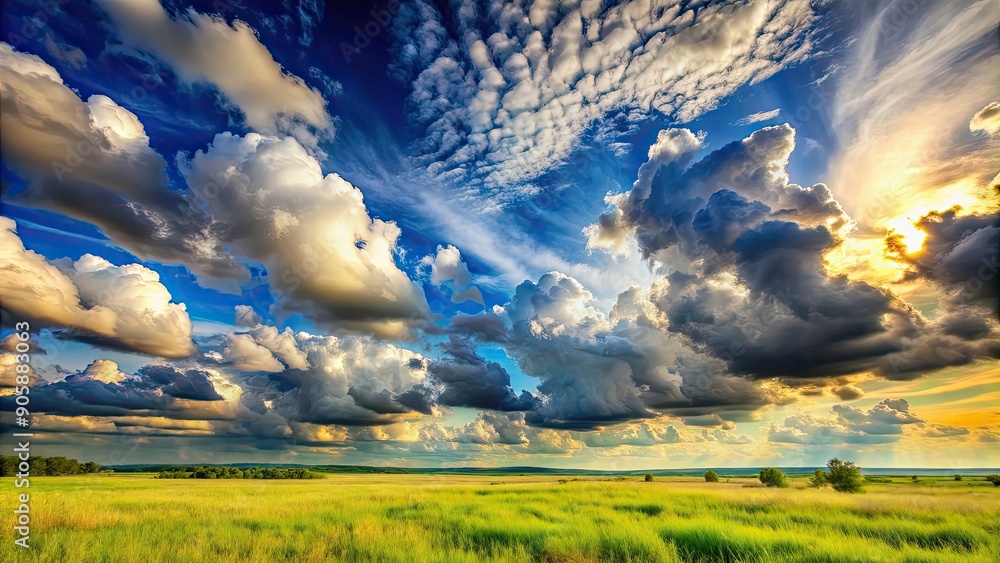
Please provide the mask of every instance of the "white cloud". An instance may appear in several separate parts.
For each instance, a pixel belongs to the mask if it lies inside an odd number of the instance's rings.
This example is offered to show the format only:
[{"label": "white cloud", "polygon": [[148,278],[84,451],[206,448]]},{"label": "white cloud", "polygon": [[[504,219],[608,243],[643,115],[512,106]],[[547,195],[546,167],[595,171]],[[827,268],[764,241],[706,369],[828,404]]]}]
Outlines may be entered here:
[{"label": "white cloud", "polygon": [[991,135],[996,135],[1000,134],[1000,102],[992,102],[974,115],[970,121],[969,127],[971,131],[976,132],[981,131]]},{"label": "white cloud", "polygon": [[632,112],[629,119],[657,111],[684,122],[710,110],[738,87],[765,79],[788,65],[803,59],[811,48],[808,30],[815,18],[809,2],[801,0],[701,6],[683,9],[672,2],[637,0],[599,10],[599,4],[568,2],[558,7],[541,3],[495,2],[478,17],[475,11],[459,12],[452,31],[446,31],[442,17],[428,1],[407,5],[398,17],[399,51],[395,70],[398,77],[412,80],[412,118],[428,128],[416,160],[440,180],[469,182],[483,186],[495,202],[536,191],[530,182],[569,156],[588,127],[616,111]]},{"label": "white cloud", "polygon": [[771,120],[779,116],[781,111],[780,108],[772,110],[753,113],[738,120],[733,124],[738,125],[748,125],[765,121]]},{"label": "white cloud", "polygon": [[428,317],[424,294],[395,264],[396,242],[400,233],[396,224],[369,218],[360,191],[336,175],[323,175],[318,161],[293,137],[280,138],[251,133],[245,137],[221,134],[207,151],[177,161],[190,187],[184,194],[167,188],[165,160],[149,147],[144,128],[136,116],[104,96],[94,95],[85,104],[61,80],[57,72],[36,57],[16,52],[0,43],[0,77],[2,84],[4,161],[18,174],[30,180],[28,188],[14,197],[15,202],[50,209],[96,225],[118,245],[142,258],[187,265],[205,284],[216,285],[248,278],[244,258],[267,265],[272,286],[290,309],[298,304],[318,318],[384,334],[402,335],[412,323]]},{"label": "white cloud", "polygon": [[17,235],[14,221],[0,216],[0,270],[3,274],[0,285],[4,308],[19,318],[30,319],[52,326],[71,328],[104,340],[108,343],[149,354],[170,357],[186,357],[195,350],[191,338],[191,323],[183,304],[171,303],[171,295],[161,283],[156,273],[138,264],[115,266],[102,258],[86,254],[74,263],[66,259],[51,264],[42,256],[25,248]]},{"label": "white cloud", "polygon": [[156,55],[172,67],[182,81],[192,83],[199,82],[213,84],[228,101],[238,107],[245,114],[248,127],[266,134],[291,134],[308,146],[315,146],[318,134],[332,129],[331,119],[326,111],[323,97],[299,78],[284,71],[247,23],[237,20],[231,25],[216,17],[199,13],[191,9],[173,20],[157,0],[101,0],[97,3],[110,15],[125,42]]},{"label": "white cloud", "polygon": [[480,304],[484,304],[483,296],[479,288],[472,283],[472,277],[467,265],[462,259],[460,251],[454,246],[450,245],[446,247],[438,246],[436,255],[424,257],[420,263],[431,267],[431,283],[439,286],[447,284],[451,286],[453,290],[451,298],[454,303],[461,303],[467,301],[472,301]]},{"label": "white cloud", "polygon": [[279,294],[285,309],[303,311],[312,318],[397,337],[405,333],[411,324],[427,318],[428,307],[422,290],[395,264],[395,250],[400,231],[396,224],[369,217],[360,191],[335,173],[323,176],[319,163],[293,138],[280,139],[252,133],[242,137],[227,133],[217,135],[207,151],[199,151],[191,158],[179,158],[178,165],[189,186],[189,196],[213,218],[213,227],[233,252],[266,265],[272,290]]},{"label": "white cloud", "polygon": [[62,80],[57,71],[36,56],[17,52],[5,43],[0,43],[0,98],[2,102],[2,144],[4,160],[11,170],[29,181],[28,188],[13,198],[12,203],[46,208],[96,225],[115,243],[142,258],[171,263],[186,263],[197,273],[213,277],[239,279],[246,274],[244,267],[225,253],[208,229],[209,220],[200,216],[185,203],[182,196],[166,188],[166,161],[149,146],[145,130],[135,115],[105,96],[93,95],[84,103]]}]

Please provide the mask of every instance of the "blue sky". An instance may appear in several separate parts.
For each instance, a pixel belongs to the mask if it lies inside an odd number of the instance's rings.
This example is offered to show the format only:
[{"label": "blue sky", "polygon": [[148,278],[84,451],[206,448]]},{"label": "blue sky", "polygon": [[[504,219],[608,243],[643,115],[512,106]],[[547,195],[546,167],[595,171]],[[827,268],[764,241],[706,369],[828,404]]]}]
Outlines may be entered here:
[{"label": "blue sky", "polygon": [[[3,14],[3,99],[4,335],[22,318],[36,327],[37,427],[47,450],[105,462],[116,435],[137,441],[128,461],[230,461],[293,459],[318,463],[536,465],[603,467],[631,457],[647,467],[820,463],[830,451],[879,465],[934,465],[926,446],[951,448],[957,463],[997,463],[998,412],[988,405],[998,381],[996,278],[988,277],[997,250],[996,163],[999,151],[995,81],[1000,55],[992,35],[997,6],[973,1],[910,8],[903,2],[467,2],[335,3],[99,1],[82,3],[7,2]],[[935,396],[955,408],[926,405]]]}]

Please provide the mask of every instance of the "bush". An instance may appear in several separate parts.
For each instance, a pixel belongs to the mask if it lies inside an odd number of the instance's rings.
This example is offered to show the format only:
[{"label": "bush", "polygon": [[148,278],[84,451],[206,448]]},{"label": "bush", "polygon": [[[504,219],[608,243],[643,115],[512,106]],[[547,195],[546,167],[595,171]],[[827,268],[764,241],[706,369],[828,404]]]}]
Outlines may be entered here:
[{"label": "bush", "polygon": [[772,467],[767,467],[760,470],[759,479],[766,487],[779,487],[783,488],[788,486],[785,475],[779,469]]},{"label": "bush", "polygon": [[954,477],[954,481],[962,481],[962,476],[960,475],[955,475]]},{"label": "bush", "polygon": [[864,478],[859,467],[852,462],[846,461],[842,461],[837,458],[833,458],[828,463],[827,480],[837,492],[860,493],[864,491]]},{"label": "bush", "polygon": [[651,473],[647,473],[644,478],[644,481],[647,482],[653,482],[654,480],[654,478],[652,474]]},{"label": "bush", "polygon": [[822,488],[828,484],[828,479],[826,473],[821,469],[816,469],[813,475],[810,479],[809,483],[810,487],[817,488]]},{"label": "bush", "polygon": [[719,482],[719,477],[716,472],[712,470],[707,470],[704,475],[705,482]]},{"label": "bush", "polygon": [[1000,487],[1000,475],[995,474],[991,474],[991,475],[986,476],[985,480],[992,483],[995,487]]}]

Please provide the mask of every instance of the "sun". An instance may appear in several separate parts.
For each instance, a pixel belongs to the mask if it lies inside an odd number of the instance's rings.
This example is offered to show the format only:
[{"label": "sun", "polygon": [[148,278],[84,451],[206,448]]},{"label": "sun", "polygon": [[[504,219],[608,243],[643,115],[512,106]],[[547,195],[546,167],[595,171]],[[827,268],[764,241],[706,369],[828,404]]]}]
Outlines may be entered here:
[{"label": "sun", "polygon": [[887,222],[888,233],[898,235],[906,250],[906,254],[910,255],[915,254],[921,251],[925,240],[928,236],[925,232],[916,227],[912,219],[906,216],[900,216]]}]

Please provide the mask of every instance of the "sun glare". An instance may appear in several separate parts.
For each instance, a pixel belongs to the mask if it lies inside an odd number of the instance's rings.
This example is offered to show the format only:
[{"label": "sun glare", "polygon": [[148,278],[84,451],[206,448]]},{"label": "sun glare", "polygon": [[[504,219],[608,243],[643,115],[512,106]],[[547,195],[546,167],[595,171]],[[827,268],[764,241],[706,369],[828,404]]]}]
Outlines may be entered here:
[{"label": "sun glare", "polygon": [[886,222],[890,233],[899,235],[904,246],[907,254],[914,254],[922,250],[923,244],[927,236],[926,233],[915,226],[913,219],[905,216],[901,216]]}]

